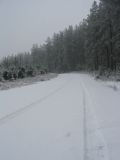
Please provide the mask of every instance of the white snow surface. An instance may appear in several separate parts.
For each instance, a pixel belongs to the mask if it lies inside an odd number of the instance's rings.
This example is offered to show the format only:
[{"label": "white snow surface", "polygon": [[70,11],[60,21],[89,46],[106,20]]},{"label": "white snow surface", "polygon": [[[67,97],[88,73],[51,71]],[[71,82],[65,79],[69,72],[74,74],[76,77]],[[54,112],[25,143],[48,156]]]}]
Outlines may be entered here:
[{"label": "white snow surface", "polygon": [[[61,74],[56,78],[49,81],[40,82],[29,86],[2,91],[0,91],[0,160],[115,160],[120,158],[120,94],[119,87],[117,90],[110,86],[108,82],[95,81],[94,78],[86,74],[74,73],[70,73],[68,74]],[[118,82],[117,86],[120,86]]]}]

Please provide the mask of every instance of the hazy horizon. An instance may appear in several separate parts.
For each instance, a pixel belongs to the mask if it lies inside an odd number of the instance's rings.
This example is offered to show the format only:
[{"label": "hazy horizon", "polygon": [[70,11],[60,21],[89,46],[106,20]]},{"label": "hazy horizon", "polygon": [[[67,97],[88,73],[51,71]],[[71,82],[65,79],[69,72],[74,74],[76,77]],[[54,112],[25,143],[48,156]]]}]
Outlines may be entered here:
[{"label": "hazy horizon", "polygon": [[34,43],[40,44],[44,43],[47,38],[47,37],[51,37],[53,34],[58,32],[64,29],[70,25],[76,26],[75,25],[80,23],[88,14],[94,0],[70,0],[72,1],[64,0],[66,1],[60,0],[62,1],[54,0],[21,0],[22,1],[16,0],[10,0],[12,1],[4,0],[0,0],[0,20],[1,18],[0,24],[1,28],[0,39],[0,58],[7,55],[15,54],[23,52],[29,52]]}]

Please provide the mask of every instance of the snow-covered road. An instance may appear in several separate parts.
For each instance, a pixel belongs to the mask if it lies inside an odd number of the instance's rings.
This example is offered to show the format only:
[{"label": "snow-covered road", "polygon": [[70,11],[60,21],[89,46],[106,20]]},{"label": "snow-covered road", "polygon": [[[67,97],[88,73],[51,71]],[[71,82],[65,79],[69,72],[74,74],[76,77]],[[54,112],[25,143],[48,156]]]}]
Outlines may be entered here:
[{"label": "snow-covered road", "polygon": [[71,73],[73,74],[61,74],[56,78],[49,81],[42,82],[32,85],[0,92],[0,159],[3,160],[112,160],[119,159],[120,155],[119,151],[120,149],[120,129],[119,124],[120,120],[119,116],[120,96],[120,92],[107,87],[105,83],[96,81],[91,77],[85,74]]}]

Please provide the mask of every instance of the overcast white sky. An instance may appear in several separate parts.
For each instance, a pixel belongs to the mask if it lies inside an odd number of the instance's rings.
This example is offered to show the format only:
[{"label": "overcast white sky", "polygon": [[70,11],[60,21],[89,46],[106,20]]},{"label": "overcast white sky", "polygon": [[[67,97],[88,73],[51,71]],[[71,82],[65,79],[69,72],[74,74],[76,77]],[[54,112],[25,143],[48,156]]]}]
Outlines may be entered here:
[{"label": "overcast white sky", "polygon": [[42,44],[46,39],[48,36],[52,36],[54,32],[58,32],[68,26],[78,24],[84,18],[88,15],[89,11],[90,8],[93,2],[93,0],[0,0],[0,57],[10,54],[16,54],[22,52],[29,51],[34,43]]}]

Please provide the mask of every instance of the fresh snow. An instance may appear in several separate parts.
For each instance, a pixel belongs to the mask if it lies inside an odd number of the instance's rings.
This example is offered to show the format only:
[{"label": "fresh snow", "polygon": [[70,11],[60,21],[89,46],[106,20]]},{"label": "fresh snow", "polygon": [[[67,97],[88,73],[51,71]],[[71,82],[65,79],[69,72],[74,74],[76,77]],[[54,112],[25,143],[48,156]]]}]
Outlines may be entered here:
[{"label": "fresh snow", "polygon": [[[120,126],[119,128],[120,118],[119,114],[120,110],[120,98],[119,83],[97,81],[92,77],[86,74],[72,73],[70,74],[60,74],[57,78],[27,86],[3,91],[0,91],[0,159],[3,160],[112,160],[119,159],[120,155]],[[117,89],[113,89],[115,85]]]}]

